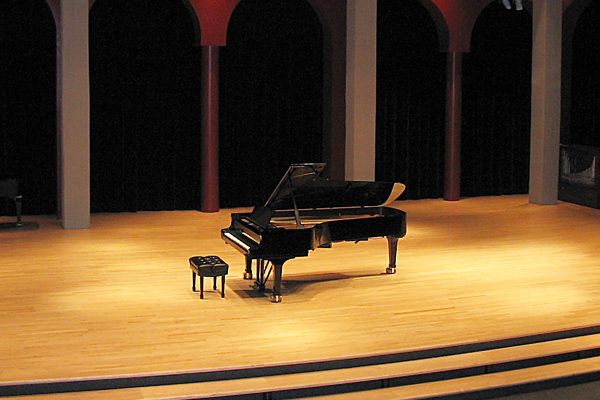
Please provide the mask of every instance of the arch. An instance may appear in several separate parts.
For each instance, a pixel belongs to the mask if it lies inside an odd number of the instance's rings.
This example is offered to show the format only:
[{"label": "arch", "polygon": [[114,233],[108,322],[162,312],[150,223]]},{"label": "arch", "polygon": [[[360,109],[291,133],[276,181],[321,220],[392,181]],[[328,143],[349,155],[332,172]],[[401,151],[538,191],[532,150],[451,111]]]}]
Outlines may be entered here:
[{"label": "arch", "polygon": [[[576,24],[579,17],[584,10],[593,0],[563,0],[563,14],[566,20],[563,24],[563,30],[568,31],[573,29]],[[571,28],[567,28],[568,25]]]},{"label": "arch", "polygon": [[439,48],[440,51],[445,52],[450,51],[450,33],[448,23],[445,18],[441,11],[435,3],[431,0],[418,0],[421,5],[428,11],[434,24],[436,28],[438,38]]},{"label": "arch", "polygon": [[46,0],[47,3],[52,13],[54,19],[55,25],[57,27],[60,22],[60,13],[59,6],[60,8],[59,0]]},{"label": "arch", "polygon": [[594,0],[566,0],[564,2],[566,6],[563,12],[563,30],[564,40],[572,40],[573,34],[577,24],[581,15],[586,9]]},{"label": "arch", "polygon": [[142,0],[96,0],[90,12],[90,84],[91,206],[92,212],[105,212],[151,210],[196,209],[200,206],[201,181],[199,163],[201,148],[201,128],[200,51],[193,22],[189,17],[189,11],[180,0],[149,2]]},{"label": "arch", "polygon": [[227,46],[221,49],[220,164],[220,204],[225,207],[256,205],[264,201],[290,163],[297,162],[316,162],[322,160],[323,146],[322,120],[323,74],[323,35],[318,16],[306,0],[242,0],[234,11],[229,24]]},{"label": "arch", "polygon": [[190,0],[179,0],[184,7],[186,9],[192,25],[194,33],[194,45],[199,46],[201,45],[201,28],[199,19],[196,14],[195,10],[193,6],[190,2]]},{"label": "arch", "polygon": [[590,1],[580,10],[576,24],[573,30],[571,43],[572,49],[572,58],[565,62],[570,62],[571,80],[571,92],[565,95],[570,98],[571,108],[570,134],[567,143],[600,147],[600,117],[600,75],[599,71],[600,65],[600,3],[596,1]]},{"label": "arch", "polygon": [[532,18],[528,11],[517,12],[506,10],[499,4],[495,2],[484,9],[477,20],[472,35],[471,53],[465,55],[463,74],[462,180],[462,195],[469,196],[528,193],[528,184],[531,107]]},{"label": "arch", "polygon": [[240,0],[189,0],[192,7],[200,23],[201,33],[201,46],[225,46],[227,38],[227,27],[233,11]]},{"label": "arch", "polygon": [[[419,0],[430,12],[436,23],[439,32],[442,33],[445,25],[448,31],[448,44],[446,48],[442,47],[442,51],[457,52],[461,53],[470,51],[470,47],[472,32],[476,20],[484,8],[497,0],[456,0],[452,1],[440,0]],[[444,35],[439,36],[444,40]]]},{"label": "arch", "polygon": [[[56,108],[56,25],[51,9],[45,0],[0,1],[0,53],[3,59],[0,65],[0,152],[0,174],[15,177],[19,180],[21,193],[24,197],[23,214],[56,214],[57,181],[56,170],[57,161]],[[4,215],[6,210],[0,208],[0,215]]]},{"label": "arch", "polygon": [[346,30],[347,2],[333,2],[329,0],[308,0],[319,18],[322,27],[323,41],[323,159],[328,165],[327,173],[331,178],[341,180],[345,179],[345,146],[339,146],[339,143],[346,143],[346,137]]},{"label": "arch", "polygon": [[574,31],[581,15],[586,8],[593,0],[563,0],[563,25],[562,58],[561,87],[562,94],[561,99],[561,142],[566,144],[571,142],[571,117],[572,79],[573,38]]},{"label": "arch", "polygon": [[397,181],[405,183],[407,188],[404,196],[411,199],[442,197],[443,182],[445,94],[445,54],[439,51],[438,31],[428,11],[419,1],[413,0],[408,1],[380,0],[378,4],[377,63],[376,162],[376,179],[380,181]]}]

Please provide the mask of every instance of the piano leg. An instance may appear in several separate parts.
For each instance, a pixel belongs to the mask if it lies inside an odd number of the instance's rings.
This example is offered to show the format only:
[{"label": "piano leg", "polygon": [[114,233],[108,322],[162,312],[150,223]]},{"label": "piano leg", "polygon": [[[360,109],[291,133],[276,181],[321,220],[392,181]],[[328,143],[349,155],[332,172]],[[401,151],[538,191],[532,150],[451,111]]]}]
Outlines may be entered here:
[{"label": "piano leg", "polygon": [[253,276],[252,275],[252,260],[250,257],[246,256],[245,259],[245,271],[243,277],[244,280],[251,280]]},{"label": "piano leg", "polygon": [[398,237],[392,236],[387,236],[388,243],[389,263],[388,267],[386,269],[386,273],[389,274],[394,274],[396,271],[396,259],[397,249]]},{"label": "piano leg", "polygon": [[282,298],[281,295],[281,287],[282,269],[284,262],[287,260],[285,259],[281,260],[272,260],[274,271],[274,275],[273,290],[271,298],[271,302],[276,303],[280,303]]}]

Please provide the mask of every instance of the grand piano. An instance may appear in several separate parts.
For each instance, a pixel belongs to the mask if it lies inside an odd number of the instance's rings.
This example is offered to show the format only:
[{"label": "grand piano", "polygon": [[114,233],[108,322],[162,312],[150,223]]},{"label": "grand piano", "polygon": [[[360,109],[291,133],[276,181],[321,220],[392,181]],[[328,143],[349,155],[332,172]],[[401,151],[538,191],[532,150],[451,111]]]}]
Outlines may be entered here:
[{"label": "grand piano", "polygon": [[332,243],[344,241],[364,241],[374,237],[387,237],[389,262],[385,272],[392,275],[396,269],[396,256],[398,239],[406,235],[406,215],[404,211],[384,206],[395,200],[406,188],[400,183],[348,181],[335,181],[321,177],[325,163],[303,163],[290,166],[264,205],[255,207],[252,212],[231,214],[231,226],[220,231],[222,239],[245,256],[245,279],[252,279],[252,263],[256,265],[255,289],[264,291],[269,277],[273,272],[273,285],[271,302],[281,302],[281,284],[283,264],[292,258],[307,256],[310,250],[332,247]]}]

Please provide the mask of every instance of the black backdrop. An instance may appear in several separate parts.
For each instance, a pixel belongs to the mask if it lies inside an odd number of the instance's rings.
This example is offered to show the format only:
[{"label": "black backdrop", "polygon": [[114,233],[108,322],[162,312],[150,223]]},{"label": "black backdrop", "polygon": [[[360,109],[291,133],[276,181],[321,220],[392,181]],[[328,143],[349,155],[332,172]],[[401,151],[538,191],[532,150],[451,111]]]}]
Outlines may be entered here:
[{"label": "black backdrop", "polygon": [[526,11],[505,10],[499,3],[491,3],[479,17],[472,34],[471,52],[464,55],[463,78],[462,166],[461,195],[468,196],[528,193],[530,135],[532,30],[531,15]]},{"label": "black backdrop", "polygon": [[322,157],[323,51],[323,36],[318,16],[305,0],[242,0],[232,15],[228,31],[227,46],[221,49],[220,148],[220,204],[224,207],[256,205],[264,202],[291,162],[320,162]]},{"label": "black backdrop", "polygon": [[444,135],[445,123],[445,65],[446,55],[439,51],[437,33],[433,22],[427,11],[415,0],[378,0],[377,65],[376,179],[380,181],[397,181],[405,183],[407,187],[404,197],[414,199],[442,196],[443,190]]},{"label": "black backdrop", "polygon": [[[19,180],[23,201],[23,213],[28,214],[56,214],[56,66],[56,31],[55,24],[51,11],[44,0],[29,0],[9,1],[0,1],[0,178],[6,176],[15,177]],[[13,206],[0,200],[0,215],[14,214]]]},{"label": "black backdrop", "polygon": [[586,7],[579,20],[574,33],[573,40],[571,111],[571,119],[570,144],[574,144],[594,146],[600,146],[600,1],[594,0]]},{"label": "black backdrop", "polygon": [[[92,100],[92,206],[94,211],[197,208],[200,198],[200,53],[188,13],[178,0],[160,2],[97,0],[90,15],[90,41]],[[232,18],[228,47],[222,50],[221,204],[242,206],[262,200],[289,162],[321,160],[322,34],[316,17],[305,1],[244,0]],[[527,12],[507,11],[493,3],[482,15],[473,34],[472,52],[465,55],[463,106],[463,195],[526,193],[529,155],[531,20]],[[438,46],[431,20],[415,1],[380,0],[378,38],[377,180],[401,180],[409,184],[409,197],[435,197],[441,194],[443,134],[444,55],[433,50]],[[15,175],[21,182],[26,214],[56,212],[56,86],[55,29],[52,15],[44,0],[0,1],[0,48],[3,59],[0,65],[0,148],[1,152],[0,175]],[[598,42],[599,1],[594,1],[583,15],[575,33],[573,55],[573,143],[598,145]],[[285,18],[295,12],[299,17]]]},{"label": "black backdrop", "polygon": [[201,66],[200,47],[194,45],[198,40],[195,36],[192,16],[180,0],[147,1],[143,0],[96,0],[90,14],[91,151],[91,206],[93,212],[153,210],[194,209],[200,208],[201,179],[200,170],[201,138]]}]

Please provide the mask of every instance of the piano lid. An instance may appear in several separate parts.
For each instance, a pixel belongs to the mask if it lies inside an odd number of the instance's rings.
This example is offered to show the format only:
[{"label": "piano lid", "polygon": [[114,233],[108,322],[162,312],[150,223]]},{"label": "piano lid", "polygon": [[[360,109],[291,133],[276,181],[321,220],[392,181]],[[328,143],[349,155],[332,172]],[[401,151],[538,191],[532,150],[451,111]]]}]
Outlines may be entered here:
[{"label": "piano lid", "polygon": [[323,163],[304,163],[302,164],[292,164],[281,179],[275,189],[269,197],[264,206],[274,210],[308,209],[319,208],[364,207],[388,204],[397,199],[406,187],[402,183],[355,181],[337,181],[324,178],[320,175],[327,164]]}]

